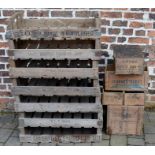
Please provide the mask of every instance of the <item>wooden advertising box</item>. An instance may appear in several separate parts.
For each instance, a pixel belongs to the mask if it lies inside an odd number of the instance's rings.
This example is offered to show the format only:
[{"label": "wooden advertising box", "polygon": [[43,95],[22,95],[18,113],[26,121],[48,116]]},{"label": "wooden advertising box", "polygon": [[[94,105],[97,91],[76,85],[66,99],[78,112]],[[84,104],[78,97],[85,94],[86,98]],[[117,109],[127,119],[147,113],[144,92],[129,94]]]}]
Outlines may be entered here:
[{"label": "wooden advertising box", "polygon": [[143,124],[144,106],[108,106],[107,111],[107,133],[110,134],[130,135],[140,135],[142,134]]},{"label": "wooden advertising box", "polygon": [[116,46],[114,49],[115,66],[116,70],[115,71],[116,74],[136,74],[140,75],[138,74],[143,74],[144,70],[144,54],[139,47],[135,46],[123,45],[125,46]]},{"label": "wooden advertising box", "polygon": [[113,66],[108,66],[105,75],[105,90],[116,91],[145,91],[147,86],[146,83],[147,85],[146,77],[147,79],[147,71],[144,71],[144,74],[140,75],[117,75],[115,74],[115,70]]}]

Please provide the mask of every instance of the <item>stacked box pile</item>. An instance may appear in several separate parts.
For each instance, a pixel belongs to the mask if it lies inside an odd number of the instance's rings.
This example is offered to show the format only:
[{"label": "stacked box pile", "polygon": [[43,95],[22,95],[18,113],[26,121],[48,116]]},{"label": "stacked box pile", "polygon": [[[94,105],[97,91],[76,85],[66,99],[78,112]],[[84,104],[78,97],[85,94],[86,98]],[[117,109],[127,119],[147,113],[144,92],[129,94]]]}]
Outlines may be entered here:
[{"label": "stacked box pile", "polygon": [[107,105],[107,133],[109,134],[132,135],[141,135],[143,130],[143,125],[144,103],[144,90],[145,92],[147,86],[147,82],[146,78],[147,72],[144,68],[144,53],[135,48],[129,46],[123,45],[125,46],[115,46],[114,49],[114,65],[110,66],[108,66],[105,75],[105,91],[103,94],[103,100],[102,100],[104,105]]},{"label": "stacked box pile", "polygon": [[9,51],[10,59],[10,76],[13,80],[13,86],[12,91],[16,99],[15,104],[15,110],[19,115],[20,142],[41,143],[70,143],[99,142],[102,138],[103,114],[101,102],[101,97],[98,73],[98,64],[100,49],[100,39],[99,19],[52,19],[23,19],[21,14],[17,12],[10,20],[10,24],[6,36],[9,40],[10,47]]}]

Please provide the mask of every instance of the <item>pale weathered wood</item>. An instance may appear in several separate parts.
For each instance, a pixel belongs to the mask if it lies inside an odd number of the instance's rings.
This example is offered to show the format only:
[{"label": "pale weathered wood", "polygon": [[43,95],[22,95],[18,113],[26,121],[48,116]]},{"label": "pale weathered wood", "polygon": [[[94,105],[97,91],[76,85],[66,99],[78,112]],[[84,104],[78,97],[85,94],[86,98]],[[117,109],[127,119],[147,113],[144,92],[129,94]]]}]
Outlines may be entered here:
[{"label": "pale weathered wood", "polygon": [[14,13],[11,17],[6,20],[8,26],[7,29],[9,30],[13,29],[17,29],[21,27],[23,14],[25,12],[21,11],[17,11],[19,12]]},{"label": "pale weathered wood", "polygon": [[100,103],[96,104],[98,103],[90,104],[92,103],[30,103],[32,102],[28,103],[16,103],[18,102],[14,103],[15,105],[15,111],[18,112],[32,112],[36,111],[37,112],[97,112],[101,111],[101,107]]},{"label": "pale weathered wood", "polygon": [[117,106],[109,105],[107,111],[107,133],[110,134],[130,135],[141,135],[142,133],[143,125],[144,107],[145,106]]},{"label": "pale weathered wood", "polygon": [[122,92],[104,92],[103,95],[102,101],[103,105],[123,105],[123,102],[124,96]]},{"label": "pale weathered wood", "polygon": [[30,59],[37,60],[44,59],[53,60],[51,59],[60,60],[65,60],[63,59],[73,60],[78,59],[83,60],[87,60],[89,59],[94,60],[98,60],[101,58],[98,56],[96,56],[96,53],[102,50],[90,49],[13,49],[15,50],[10,49],[9,52],[13,59],[17,60],[18,59],[24,60],[25,59]]},{"label": "pale weathered wood", "polygon": [[83,134],[85,135],[78,134],[74,134],[70,135],[72,134],[64,135],[52,135],[48,134],[44,135],[29,135],[31,134],[25,135],[21,134],[19,135],[20,139],[20,142],[26,142],[35,143],[39,143],[39,142],[43,143],[47,142],[46,143],[50,142],[55,143],[53,142],[60,143],[68,143],[72,142],[77,143],[94,142],[100,142],[102,139],[102,134],[94,134],[96,135],[90,134]]},{"label": "pale weathered wood", "polygon": [[69,78],[67,79],[74,78],[85,78],[98,79],[98,69],[86,68],[10,68],[10,77],[13,78],[23,77],[26,78],[53,78],[51,77],[58,78]]},{"label": "pale weathered wood", "polygon": [[105,90],[123,91],[142,91],[146,90],[146,76],[147,70],[146,72],[145,70],[143,75],[116,75],[114,70],[112,69],[114,68],[108,68],[105,74]]},{"label": "pale weathered wood", "polygon": [[19,39],[23,40],[28,39],[37,40],[43,38],[47,40],[55,39],[56,40],[61,40],[65,38],[69,40],[76,39],[76,38],[83,39],[89,39],[87,38],[93,39],[100,38],[100,33],[98,29],[94,28],[62,28],[58,28],[46,29],[48,28],[43,29],[39,29],[35,28],[37,29],[28,29],[10,30],[6,32],[6,39]]},{"label": "pale weathered wood", "polygon": [[129,74],[138,74],[142,75],[144,71],[144,58],[116,58],[115,61],[115,73],[118,74],[124,75]]},{"label": "pale weathered wood", "polygon": [[134,106],[138,105],[136,106],[140,105],[138,106],[144,106],[144,93],[125,93],[124,100],[124,104],[127,105],[136,105]]},{"label": "pale weathered wood", "polygon": [[61,28],[62,27],[79,27],[83,28],[96,27],[95,23],[95,19],[94,18],[92,19],[86,18],[80,19],[64,18],[66,19],[62,18],[58,18],[60,19],[44,19],[40,20],[36,19],[23,19],[23,22],[21,27],[26,29],[27,28],[42,28],[57,27]]},{"label": "pale weathered wood", "polygon": [[100,88],[98,87],[62,87],[46,86],[16,86],[12,88],[12,93],[13,91],[14,95],[32,95],[36,96],[34,95],[40,96],[44,95],[48,96],[59,95],[78,96],[100,96]]},{"label": "pale weathered wood", "polygon": [[87,128],[100,128],[99,122],[100,122],[99,120],[95,119],[75,119],[65,118],[67,119],[63,118],[64,119],[60,118],[50,118],[52,119],[48,118],[19,118],[19,125],[20,129],[22,127],[29,127],[27,126],[34,127],[58,127],[71,128],[69,127],[80,128],[82,127]]}]

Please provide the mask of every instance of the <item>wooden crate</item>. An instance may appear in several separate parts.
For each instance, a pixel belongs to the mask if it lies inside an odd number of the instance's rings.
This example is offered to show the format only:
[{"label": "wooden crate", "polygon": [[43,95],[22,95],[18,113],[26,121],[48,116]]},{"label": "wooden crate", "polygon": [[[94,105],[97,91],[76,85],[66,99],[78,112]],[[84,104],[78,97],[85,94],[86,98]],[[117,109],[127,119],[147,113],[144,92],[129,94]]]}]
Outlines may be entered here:
[{"label": "wooden crate", "polygon": [[107,107],[107,133],[110,134],[128,135],[142,135],[143,133],[143,120],[144,110],[144,106],[115,106],[111,105]]},{"label": "wooden crate", "polygon": [[113,66],[110,66],[109,68],[108,66],[105,74],[105,90],[112,91],[145,91],[147,88],[147,70],[146,72],[145,70],[143,75],[116,75],[115,72],[115,68],[114,70]]},{"label": "wooden crate", "polygon": [[128,105],[135,106],[133,105],[140,106],[144,106],[144,101],[145,101],[144,97],[145,97],[144,93],[125,93],[124,100],[124,105]]},{"label": "wooden crate", "polygon": [[123,105],[123,93],[121,92],[104,92],[103,94],[102,101],[103,105]]},{"label": "wooden crate", "polygon": [[23,13],[18,12],[13,15],[8,21],[8,30],[6,33],[6,38],[9,39],[22,39],[20,40],[30,39],[39,40],[43,38],[44,39],[49,40],[53,39],[60,40],[65,38],[66,39],[87,39],[85,38],[95,39],[100,38],[100,35],[99,22],[95,22],[100,20],[99,18],[95,18],[89,19],[90,18],[76,19],[69,18],[53,19],[40,19],[42,20],[34,19],[24,19],[23,17]]},{"label": "wooden crate", "polygon": [[[20,142],[27,142],[36,143],[43,142],[65,143],[76,142],[97,142],[101,141],[102,137],[103,118],[102,117],[103,112],[101,102],[101,96],[98,73],[98,61],[100,58],[101,53],[100,44],[100,20],[95,18],[89,19],[41,19],[23,19],[22,14],[18,13],[9,18],[9,23],[8,30],[5,37],[9,39],[9,44],[10,48],[8,52],[10,59],[10,76],[13,80],[13,84],[12,91],[16,99],[15,104],[15,111],[19,113]],[[26,113],[31,114],[32,117],[27,117]]]},{"label": "wooden crate", "polygon": [[116,46],[114,49],[115,65],[115,73],[118,74],[126,75],[127,74],[143,74],[144,72],[144,53],[140,51],[142,50],[135,46],[134,47],[129,45],[122,45],[124,46],[120,45],[122,46]]},{"label": "wooden crate", "polygon": [[[20,141],[23,142],[30,142],[34,143],[45,142],[60,143],[81,142],[91,142],[100,141],[102,136],[102,112],[101,113],[95,112],[31,112],[25,113],[20,113],[19,119]],[[45,137],[48,135],[50,137]]]},{"label": "wooden crate", "polygon": [[144,93],[137,93],[131,92],[133,93],[121,92],[104,92],[102,100],[103,105],[127,105],[136,106],[140,105],[144,106]]}]

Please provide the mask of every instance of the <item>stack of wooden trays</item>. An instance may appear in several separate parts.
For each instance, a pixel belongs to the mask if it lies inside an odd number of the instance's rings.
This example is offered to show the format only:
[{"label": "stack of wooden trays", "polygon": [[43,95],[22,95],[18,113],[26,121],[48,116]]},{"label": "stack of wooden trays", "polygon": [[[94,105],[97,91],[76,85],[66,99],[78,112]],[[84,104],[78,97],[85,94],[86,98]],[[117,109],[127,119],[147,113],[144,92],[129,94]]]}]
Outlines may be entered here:
[{"label": "stack of wooden trays", "polygon": [[147,72],[144,68],[144,53],[140,52],[136,49],[125,46],[125,45],[121,47],[119,46],[114,48],[114,56],[115,64],[112,66],[108,66],[105,75],[105,92],[103,93],[103,97],[102,101],[104,105],[107,105],[107,133],[112,134],[137,135],[141,135],[143,130],[143,125],[144,103],[144,91],[146,90],[147,84],[147,80],[146,78]]},{"label": "stack of wooden trays", "polygon": [[99,41],[100,35],[98,35],[99,27],[97,27],[98,19],[56,19],[52,20],[46,19],[23,19],[18,13],[10,19],[11,24],[6,35],[10,41],[10,48],[9,52],[10,60],[10,76],[13,80],[13,86],[12,91],[16,99],[15,106],[15,110],[19,115],[20,142],[43,143],[71,143],[98,142],[102,140],[103,112],[101,102],[101,97],[98,73],[98,60],[101,58],[98,56],[99,48]]}]

